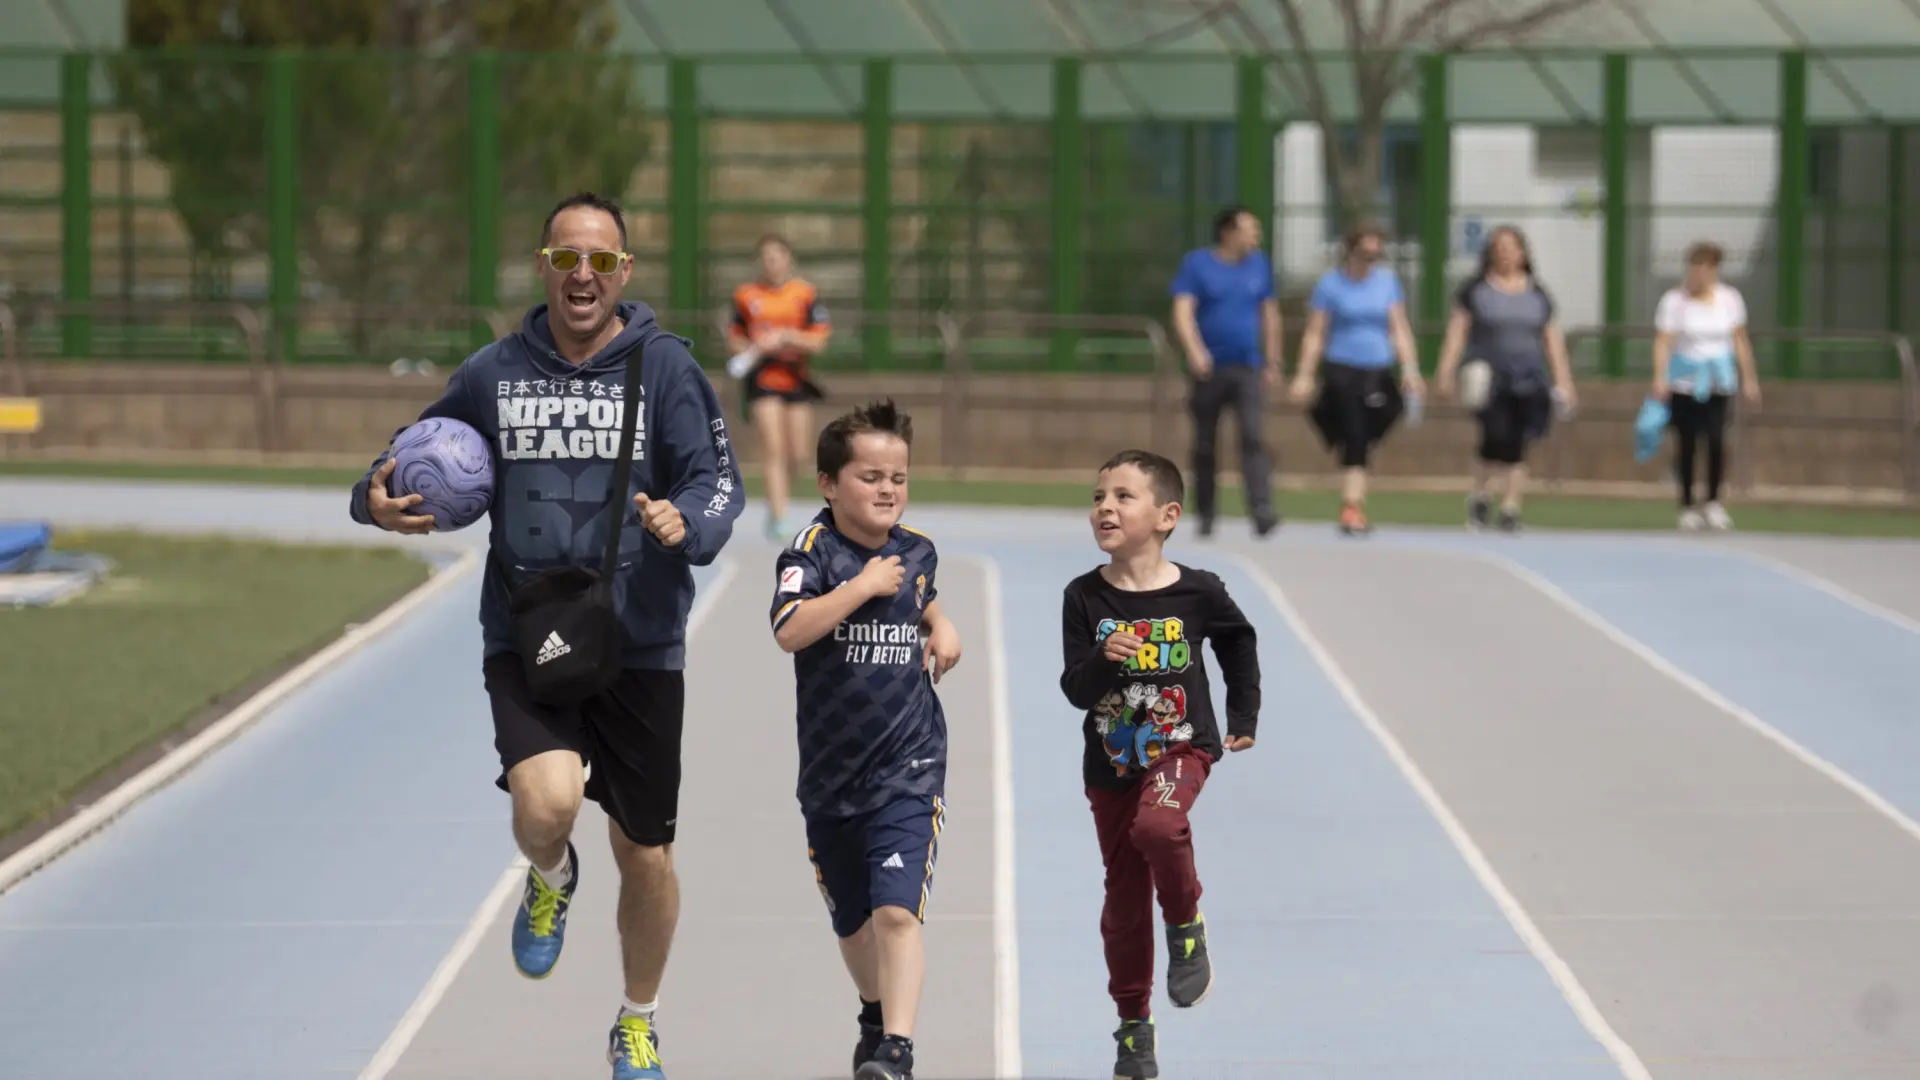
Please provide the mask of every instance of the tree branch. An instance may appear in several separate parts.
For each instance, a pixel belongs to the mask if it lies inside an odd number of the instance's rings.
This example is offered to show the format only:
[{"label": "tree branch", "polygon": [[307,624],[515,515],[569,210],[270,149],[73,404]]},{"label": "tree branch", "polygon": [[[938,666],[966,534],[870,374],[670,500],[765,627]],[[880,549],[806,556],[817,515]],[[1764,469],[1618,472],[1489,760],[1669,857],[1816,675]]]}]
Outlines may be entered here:
[{"label": "tree branch", "polygon": [[1512,41],[1587,7],[1600,6],[1606,0],[1543,0],[1512,15],[1498,15],[1488,12],[1481,17],[1462,20],[1466,23],[1450,33],[1443,27],[1449,16],[1458,13],[1469,0],[1432,0],[1426,7],[1415,13],[1403,27],[1395,43],[1395,49],[1403,49],[1426,39],[1442,51],[1494,41]]}]

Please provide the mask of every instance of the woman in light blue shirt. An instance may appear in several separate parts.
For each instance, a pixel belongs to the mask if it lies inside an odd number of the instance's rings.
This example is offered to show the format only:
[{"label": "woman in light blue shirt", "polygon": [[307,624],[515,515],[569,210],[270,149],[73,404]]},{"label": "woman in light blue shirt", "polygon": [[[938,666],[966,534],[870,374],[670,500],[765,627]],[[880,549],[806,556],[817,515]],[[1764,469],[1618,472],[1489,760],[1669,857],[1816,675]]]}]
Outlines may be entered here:
[{"label": "woman in light blue shirt", "polygon": [[[1326,370],[1310,415],[1330,450],[1339,451],[1344,472],[1339,530],[1351,536],[1371,530],[1365,510],[1370,452],[1402,412],[1405,396],[1418,396],[1423,390],[1414,338],[1405,309],[1404,291],[1396,273],[1377,264],[1384,254],[1385,232],[1376,226],[1363,226],[1347,234],[1343,264],[1324,273],[1312,292],[1298,371],[1291,389],[1292,400],[1303,404],[1313,396],[1316,372],[1324,355]],[[1398,361],[1398,381],[1391,371]]]}]

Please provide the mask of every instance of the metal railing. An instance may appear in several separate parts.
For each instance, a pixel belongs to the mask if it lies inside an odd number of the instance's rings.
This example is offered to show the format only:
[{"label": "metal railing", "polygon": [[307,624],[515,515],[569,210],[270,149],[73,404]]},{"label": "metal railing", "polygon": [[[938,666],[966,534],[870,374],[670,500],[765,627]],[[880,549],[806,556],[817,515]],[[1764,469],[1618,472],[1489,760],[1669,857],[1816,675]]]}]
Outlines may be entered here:
[{"label": "metal railing", "polygon": [[[938,410],[937,460],[956,476],[991,465],[995,454],[981,418],[1000,413],[1025,413],[1058,430],[1073,416],[1122,413],[1147,429],[1129,440],[1181,459],[1189,447],[1174,444],[1185,413],[1185,368],[1164,324],[1151,318],[837,311],[823,379],[885,377],[901,374],[881,362],[863,368],[860,356],[898,356],[903,349],[928,363],[901,403],[920,412]],[[292,450],[284,420],[287,400],[310,396],[391,402],[396,383],[338,374],[384,364],[399,380],[445,379],[443,368],[518,327],[522,311],[465,307],[302,305],[291,338],[262,309],[239,303],[98,302],[81,304],[15,299],[0,303],[0,385],[16,396],[32,396],[53,369],[35,358],[62,359],[76,322],[90,322],[93,358],[154,359],[148,343],[189,329],[204,337],[210,321],[237,335],[237,348],[184,337],[172,344],[186,363],[212,351],[245,363],[250,374],[256,445],[267,452]],[[1753,330],[1755,345],[1778,341],[1886,349],[1899,361],[1900,383],[1897,408],[1840,416],[1785,412],[1774,397],[1762,411],[1735,408],[1729,436],[1735,450],[1730,481],[1736,492],[1753,489],[1755,457],[1749,445],[1757,429],[1877,430],[1892,433],[1899,442],[1901,484],[1909,501],[1920,501],[1920,369],[1908,338],[1892,333]],[[1640,398],[1608,403],[1589,391],[1578,413],[1563,422],[1540,449],[1535,472],[1548,484],[1566,477],[1567,431],[1598,424],[1629,432]],[[702,356],[724,347],[729,311],[657,309],[662,325],[703,341]],[[1650,340],[1655,333],[1641,325],[1568,327],[1569,350],[1608,338]],[[1425,409],[1430,420],[1467,421],[1470,415],[1455,402],[1432,400]],[[1111,375],[1125,376],[1134,385],[1113,392],[1088,380]],[[1290,418],[1301,410],[1283,398],[1270,402],[1269,415]],[[6,438],[43,450],[48,430]],[[1805,380],[1768,381],[1768,387],[1804,384]],[[417,363],[430,354],[438,366]]]},{"label": "metal railing", "polygon": [[[1735,491],[1750,491],[1753,484],[1754,454],[1742,452],[1747,428],[1816,427],[1838,420],[1856,430],[1863,427],[1897,428],[1901,446],[1902,488],[1910,500],[1920,499],[1920,372],[1910,340],[1901,334],[1874,331],[1798,331],[1774,329],[1749,329],[1748,336],[1755,345],[1772,342],[1794,342],[1811,345],[1884,347],[1894,354],[1900,369],[1900,414],[1896,417],[1798,417],[1767,411],[1764,392],[1772,380],[1761,377],[1763,404],[1759,410],[1733,408],[1727,434],[1733,461],[1732,485]],[[1569,327],[1565,332],[1570,353],[1581,341],[1631,340],[1652,341],[1658,332],[1646,326]],[[1598,418],[1631,424],[1634,412],[1602,409]],[[1790,387],[1810,380],[1781,380]],[[1595,416],[1583,410],[1590,420]]]},{"label": "metal railing", "polygon": [[[111,359],[110,350],[100,349],[101,329],[140,327],[146,335],[161,327],[187,331],[189,338],[208,321],[230,323],[239,333],[242,350],[251,379],[257,437],[261,447],[272,450],[278,388],[268,360],[263,318],[253,307],[240,303],[122,300],[74,302],[34,298],[22,298],[0,303],[0,332],[6,340],[0,348],[17,395],[30,397],[34,392],[35,337],[44,320],[58,323],[51,333],[59,337],[63,346],[79,341],[84,349],[60,348],[49,359],[72,360],[76,351],[91,359]],[[46,426],[26,438],[28,448],[38,449],[45,443]],[[203,357],[182,357],[183,362],[198,363]]]},{"label": "metal railing", "polygon": [[[948,364],[955,377],[952,409],[963,419],[959,426],[960,450],[955,460],[955,478],[963,478],[974,457],[969,426],[964,419],[978,410],[1034,407],[1033,387],[1023,387],[1018,399],[979,394],[977,385],[983,378],[976,364],[976,344],[984,340],[1031,339],[1037,350],[1043,345],[1049,351],[1065,348],[1079,353],[1104,336],[1142,337],[1151,353],[1150,438],[1141,442],[1158,442],[1158,435],[1169,430],[1169,410],[1177,407],[1172,387],[1180,368],[1163,325],[1152,319],[1132,317],[1064,316],[1009,313],[980,313],[948,318]],[[1045,398],[1043,410],[1051,414],[1112,407],[1110,402],[1074,397]],[[1047,370],[1049,375],[1070,375],[1076,372]],[[1175,448],[1155,446],[1164,452]]]}]

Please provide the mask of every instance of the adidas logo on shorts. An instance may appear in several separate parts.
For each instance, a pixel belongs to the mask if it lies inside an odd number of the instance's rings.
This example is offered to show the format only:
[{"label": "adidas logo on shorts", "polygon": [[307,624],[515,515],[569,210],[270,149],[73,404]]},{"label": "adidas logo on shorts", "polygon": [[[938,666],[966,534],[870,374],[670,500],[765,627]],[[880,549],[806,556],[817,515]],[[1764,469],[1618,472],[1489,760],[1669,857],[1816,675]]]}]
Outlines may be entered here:
[{"label": "adidas logo on shorts", "polygon": [[570,652],[570,646],[562,640],[556,632],[550,632],[535,658],[536,665],[544,664]]}]

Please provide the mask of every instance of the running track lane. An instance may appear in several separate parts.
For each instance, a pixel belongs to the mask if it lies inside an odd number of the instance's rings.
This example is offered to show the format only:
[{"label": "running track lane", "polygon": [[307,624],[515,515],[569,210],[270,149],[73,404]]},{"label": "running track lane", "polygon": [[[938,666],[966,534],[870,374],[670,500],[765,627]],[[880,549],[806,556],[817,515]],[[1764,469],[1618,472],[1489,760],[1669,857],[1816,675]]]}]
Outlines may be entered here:
[{"label": "running track lane", "polygon": [[9,1073],[49,1080],[122,1075],[131,1064],[147,1080],[354,1076],[366,1064],[472,916],[475,906],[514,855],[505,796],[491,785],[497,768],[480,680],[476,573],[283,702],[251,730],[0,899],[0,1035]]},{"label": "running track lane", "polygon": [[1793,576],[1747,558],[1684,545],[1610,545],[1592,543],[1510,548],[1506,555],[1680,669],[1867,786],[1911,818],[1920,817],[1920,662],[1920,633],[1861,610]]},{"label": "running track lane", "polygon": [[[1260,632],[1265,703],[1258,747],[1217,765],[1195,811],[1198,857],[1216,967],[1213,995],[1190,1012],[1171,1008],[1164,995],[1164,942],[1157,942],[1156,1001],[1164,1076],[1428,1080],[1611,1080],[1622,1075],[1479,884],[1437,824],[1256,583],[1222,552],[1188,550],[1175,556],[1219,573]],[[1013,726],[1020,751],[1014,763],[1025,1076],[1095,1078],[1110,1075],[1114,1023],[1097,929],[1102,873],[1081,784],[1079,718],[1058,691],[1060,590],[1098,555],[1085,543],[1072,548],[995,548],[1005,573]],[[1217,704],[1225,699],[1211,652]]]}]

